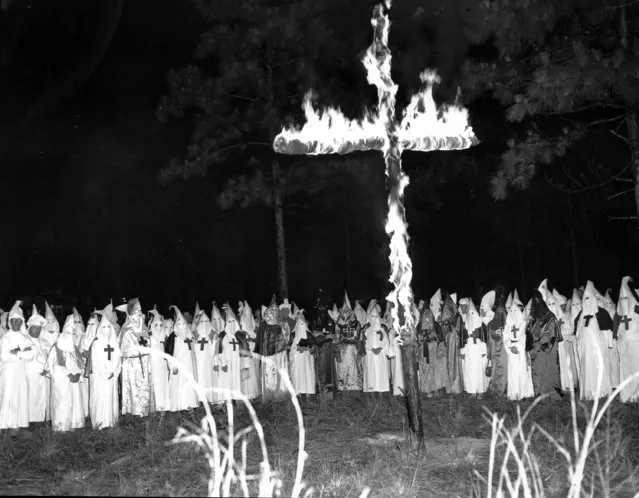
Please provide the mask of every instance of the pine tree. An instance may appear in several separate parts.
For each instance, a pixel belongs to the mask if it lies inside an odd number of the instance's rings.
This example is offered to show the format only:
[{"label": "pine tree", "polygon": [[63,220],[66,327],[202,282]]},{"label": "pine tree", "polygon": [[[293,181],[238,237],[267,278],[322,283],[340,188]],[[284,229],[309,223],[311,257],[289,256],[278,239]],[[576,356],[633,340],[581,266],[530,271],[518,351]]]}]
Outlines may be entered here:
[{"label": "pine tree", "polygon": [[196,6],[212,27],[203,34],[195,55],[197,62],[179,71],[171,71],[168,76],[169,94],[163,98],[158,107],[158,116],[162,121],[170,117],[183,117],[187,110],[196,109],[193,137],[185,158],[175,158],[161,171],[160,178],[164,183],[178,176],[205,175],[211,166],[231,159],[243,161],[246,165],[237,167],[238,173],[218,200],[224,208],[238,201],[247,205],[260,198],[274,207],[276,230],[280,297],[288,297],[288,290],[282,201],[284,181],[279,159],[272,149],[272,140],[280,130],[285,117],[298,106],[306,89],[313,86],[314,65],[324,52],[331,52],[332,35],[324,18],[329,1],[306,0],[296,1],[256,0],[241,2],[226,0],[211,2],[196,0]]},{"label": "pine tree", "polygon": [[542,168],[550,178],[573,147],[602,133],[616,137],[628,147],[629,162],[621,165],[599,165],[590,172],[590,180],[584,180],[583,170],[574,175],[564,169],[569,182],[564,189],[576,192],[613,184],[617,187],[619,195],[634,192],[636,215],[622,217],[639,220],[639,132],[637,128],[637,108],[639,97],[639,5],[633,0],[569,0],[558,2],[551,0],[487,0],[480,5],[485,22],[481,28],[467,34],[473,43],[490,43],[495,50],[495,57],[484,60],[468,60],[465,65],[465,84],[467,97],[474,98],[488,93],[506,108],[506,120],[525,130],[508,139],[508,147],[491,182],[491,193],[495,199],[505,199],[509,188],[526,189],[532,177]]}]

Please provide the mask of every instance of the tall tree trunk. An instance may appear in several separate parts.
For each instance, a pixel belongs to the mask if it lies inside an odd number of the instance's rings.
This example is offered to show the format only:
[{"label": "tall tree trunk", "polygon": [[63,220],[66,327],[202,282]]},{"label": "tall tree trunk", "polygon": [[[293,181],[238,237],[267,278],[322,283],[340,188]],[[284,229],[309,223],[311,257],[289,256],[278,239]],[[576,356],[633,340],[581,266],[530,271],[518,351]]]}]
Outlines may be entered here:
[{"label": "tall tree trunk", "polygon": [[274,201],[274,209],[276,233],[276,241],[278,272],[279,296],[280,300],[288,297],[288,287],[285,238],[282,202],[280,172],[279,163],[277,159],[273,159],[272,164],[273,187]]},{"label": "tall tree trunk", "polygon": [[352,277],[351,262],[351,246],[349,222],[348,199],[346,180],[348,178],[347,173],[343,173],[342,190],[342,199],[343,203],[342,205],[344,237],[344,244],[346,267],[346,289],[350,290],[351,288]]},{"label": "tall tree trunk", "polygon": [[577,256],[576,241],[574,230],[573,208],[572,201],[572,196],[569,192],[568,197],[569,225],[571,244],[571,249],[573,272],[574,286],[578,287],[580,282],[579,277],[579,272]]}]

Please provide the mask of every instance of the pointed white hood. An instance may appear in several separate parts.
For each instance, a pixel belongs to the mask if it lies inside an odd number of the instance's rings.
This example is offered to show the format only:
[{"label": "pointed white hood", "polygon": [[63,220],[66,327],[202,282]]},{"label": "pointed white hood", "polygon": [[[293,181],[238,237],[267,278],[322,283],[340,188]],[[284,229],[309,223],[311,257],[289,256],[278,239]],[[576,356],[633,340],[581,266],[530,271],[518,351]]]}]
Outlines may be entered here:
[{"label": "pointed white hood", "polygon": [[439,288],[431,298],[429,303],[429,307],[433,315],[435,321],[439,321],[441,315],[442,301],[441,288]]}]

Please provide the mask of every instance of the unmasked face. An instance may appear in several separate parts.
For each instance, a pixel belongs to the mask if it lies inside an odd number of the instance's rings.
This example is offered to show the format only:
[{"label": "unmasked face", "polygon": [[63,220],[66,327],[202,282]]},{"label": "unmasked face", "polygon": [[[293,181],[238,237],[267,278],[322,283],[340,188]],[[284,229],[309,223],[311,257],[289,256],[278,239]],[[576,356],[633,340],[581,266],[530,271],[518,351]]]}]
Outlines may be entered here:
[{"label": "unmasked face", "polygon": [[289,318],[290,314],[290,312],[288,308],[284,308],[280,311],[282,320],[286,320]]},{"label": "unmasked face", "polygon": [[28,332],[31,337],[36,339],[40,336],[42,329],[42,327],[38,325],[33,325],[29,327]]},{"label": "unmasked face", "polygon": [[460,310],[462,314],[467,314],[468,312],[468,304],[461,304],[460,306]]},{"label": "unmasked face", "polygon": [[22,319],[18,318],[12,318],[9,322],[12,331],[19,332],[23,322]]}]

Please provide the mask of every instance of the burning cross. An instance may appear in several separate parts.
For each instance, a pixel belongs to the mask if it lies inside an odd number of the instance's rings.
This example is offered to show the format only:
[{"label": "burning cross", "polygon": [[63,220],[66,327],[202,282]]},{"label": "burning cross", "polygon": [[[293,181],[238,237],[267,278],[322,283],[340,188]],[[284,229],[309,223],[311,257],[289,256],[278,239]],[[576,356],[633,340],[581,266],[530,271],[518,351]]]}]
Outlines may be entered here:
[{"label": "burning cross", "polygon": [[395,286],[387,298],[394,304],[392,310],[392,327],[399,332],[402,339],[415,340],[415,320],[410,307],[413,297],[411,288],[412,264],[408,252],[408,237],[403,196],[404,190],[409,182],[408,176],[401,169],[401,155],[404,150],[425,151],[467,149],[478,142],[468,122],[468,111],[456,105],[439,114],[432,96],[432,86],[440,81],[436,73],[430,69],[421,73],[420,78],[426,87],[413,96],[400,121],[396,117],[395,103],[398,87],[391,78],[391,53],[388,45],[389,23],[387,12],[390,8],[391,0],[385,0],[385,6],[379,5],[375,7],[371,21],[373,28],[373,41],[361,61],[366,68],[368,82],[377,88],[378,104],[374,111],[367,110],[364,120],[350,120],[338,109],[327,109],[320,113],[316,112],[311,103],[313,96],[312,91],[306,94],[303,105],[306,123],[302,128],[285,128],[275,137],[273,147],[276,152],[292,155],[346,154],[357,151],[379,150],[383,153],[390,192],[388,199],[389,212],[385,228],[390,237],[390,252],[391,274],[389,281]]},{"label": "burning cross", "polygon": [[108,361],[111,361],[111,354],[114,350],[114,349],[109,343],[105,349],[104,347],[104,351],[108,354]]},{"label": "burning cross", "polygon": [[620,323],[624,324],[625,326],[625,330],[628,331],[629,329],[629,324],[632,320],[629,316],[625,315],[621,318]]}]

